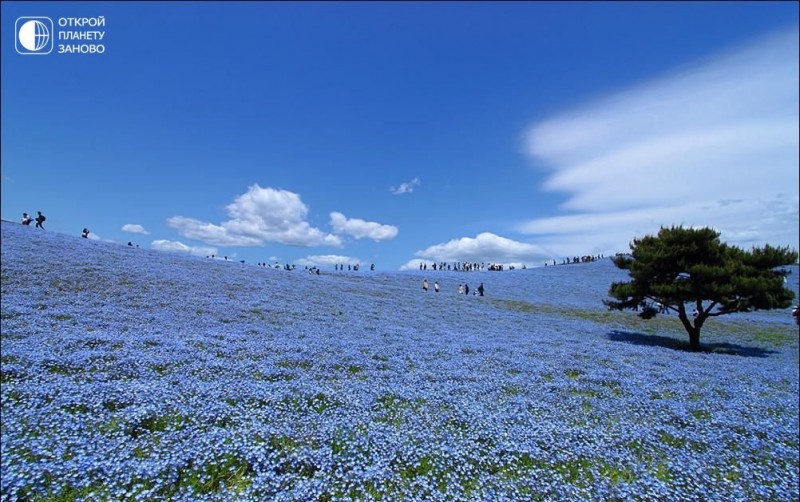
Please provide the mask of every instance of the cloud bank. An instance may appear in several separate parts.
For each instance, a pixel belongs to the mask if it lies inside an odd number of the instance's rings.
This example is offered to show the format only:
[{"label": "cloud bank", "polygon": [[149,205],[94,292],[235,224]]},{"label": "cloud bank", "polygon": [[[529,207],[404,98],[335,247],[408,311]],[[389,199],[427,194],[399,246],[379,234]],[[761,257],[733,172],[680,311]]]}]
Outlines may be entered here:
[{"label": "cloud bank", "polygon": [[358,219],[348,219],[344,214],[337,212],[332,212],[330,215],[330,223],[334,233],[349,235],[357,239],[368,238],[376,241],[390,240],[397,236],[399,231],[397,227]]},{"label": "cloud bank", "polygon": [[488,232],[484,232],[473,238],[465,237],[452,240],[448,242],[434,245],[415,253],[417,259],[409,261],[400,269],[411,269],[418,268],[420,262],[455,262],[490,263],[520,266],[524,265],[529,266],[540,265],[545,261],[551,258],[551,254],[542,248],[536,245],[516,241]]},{"label": "cloud bank", "polygon": [[217,248],[211,247],[195,247],[189,246],[177,241],[161,240],[156,240],[151,243],[152,249],[162,251],[187,253],[198,256],[209,256],[218,254]]},{"label": "cloud bank", "polygon": [[256,184],[249,187],[247,192],[237,197],[230,205],[226,206],[226,211],[230,219],[219,224],[214,224],[183,216],[175,216],[168,219],[166,223],[184,237],[219,246],[262,246],[271,242],[303,247],[324,246],[340,247],[342,243],[339,237],[322,231],[311,226],[306,220],[309,209],[302,201],[299,195],[289,191],[270,188],[263,188]]},{"label": "cloud bank", "polygon": [[361,265],[364,263],[357,258],[338,255],[315,255],[300,259],[295,262],[298,266],[306,266],[311,267],[315,266],[319,267],[326,266],[332,267],[336,265]]},{"label": "cloud bank", "polygon": [[776,33],[743,47],[534,125],[526,133],[526,150],[538,166],[550,172],[543,189],[565,193],[564,215],[521,222],[515,230],[537,236],[537,242],[562,254],[625,251],[632,237],[656,233],[661,225],[711,226],[721,232],[725,241],[745,247],[766,243],[797,246],[798,238],[798,187],[800,166],[798,118],[798,31]]},{"label": "cloud bank", "polygon": [[136,224],[126,224],[122,226],[121,230],[128,233],[132,233],[145,235],[149,235],[150,232],[146,231],[142,225]]}]

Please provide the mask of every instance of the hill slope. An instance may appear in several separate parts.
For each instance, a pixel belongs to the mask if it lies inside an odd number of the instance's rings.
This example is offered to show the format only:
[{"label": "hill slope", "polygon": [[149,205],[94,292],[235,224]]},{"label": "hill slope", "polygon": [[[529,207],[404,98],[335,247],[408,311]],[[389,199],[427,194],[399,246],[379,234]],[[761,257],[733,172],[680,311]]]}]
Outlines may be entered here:
[{"label": "hill slope", "polygon": [[[625,277],[608,262],[517,271],[475,273],[429,272],[423,276],[442,283],[443,293],[422,293],[422,273],[327,273],[320,276],[131,248],[2,223],[2,499],[119,499],[326,500],[345,497],[369,499],[605,499],[633,494],[640,498],[798,499],[798,335],[786,312],[756,313],[710,324],[703,340],[716,352],[697,354],[676,350],[684,340],[677,320],[666,317],[645,324],[630,313],[606,312],[600,302],[611,282]],[[483,281],[487,297],[456,295],[460,281],[474,286]]]}]

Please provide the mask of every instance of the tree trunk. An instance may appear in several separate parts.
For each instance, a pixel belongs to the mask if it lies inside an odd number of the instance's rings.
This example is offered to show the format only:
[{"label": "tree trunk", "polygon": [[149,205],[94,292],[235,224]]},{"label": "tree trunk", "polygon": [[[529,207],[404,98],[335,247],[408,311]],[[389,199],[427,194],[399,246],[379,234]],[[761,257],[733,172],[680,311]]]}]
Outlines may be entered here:
[{"label": "tree trunk", "polygon": [[688,329],[690,344],[690,349],[693,351],[700,351],[700,328],[692,326],[691,329]]},{"label": "tree trunk", "polygon": [[694,325],[689,319],[687,313],[683,304],[679,304],[678,315],[679,313],[679,318],[685,329],[689,335],[690,347],[691,351],[700,351],[700,329],[705,319],[702,315],[695,319]]}]

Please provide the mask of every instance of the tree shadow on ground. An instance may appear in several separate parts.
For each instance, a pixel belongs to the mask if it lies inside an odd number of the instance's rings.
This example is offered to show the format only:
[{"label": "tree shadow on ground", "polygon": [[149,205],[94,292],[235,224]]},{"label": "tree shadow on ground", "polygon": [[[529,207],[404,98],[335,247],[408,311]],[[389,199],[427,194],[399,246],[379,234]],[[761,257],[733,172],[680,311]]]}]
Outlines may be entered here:
[{"label": "tree shadow on ground", "polygon": [[[607,334],[609,340],[628,343],[635,345],[646,346],[655,346],[667,348],[680,351],[693,352],[690,347],[688,341],[680,340],[675,338],[655,335],[649,335],[633,332],[615,330]],[[707,353],[724,354],[748,357],[754,357],[765,358],[778,353],[778,351],[766,349],[759,347],[745,346],[729,343],[701,343],[701,347],[698,353]]]}]

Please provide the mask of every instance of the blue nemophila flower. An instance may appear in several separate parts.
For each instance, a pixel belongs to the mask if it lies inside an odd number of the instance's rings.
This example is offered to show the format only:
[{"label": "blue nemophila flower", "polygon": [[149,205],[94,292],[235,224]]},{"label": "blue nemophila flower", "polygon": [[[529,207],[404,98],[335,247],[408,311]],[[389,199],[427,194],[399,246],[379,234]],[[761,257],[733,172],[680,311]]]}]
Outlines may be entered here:
[{"label": "blue nemophila flower", "polygon": [[[441,294],[434,298],[418,295],[418,275],[402,273],[361,276],[312,276],[134,249],[2,224],[2,430],[0,454],[2,500],[64,497],[73,492],[88,500],[484,500],[571,499],[792,500],[798,498],[798,403],[797,337],[790,319],[779,312],[747,314],[709,326],[708,342],[721,350],[702,354],[683,352],[665,342],[680,329],[667,323],[639,324],[634,316],[606,312],[600,303],[611,281],[625,279],[610,263],[489,274],[492,296],[479,299]],[[43,264],[35,275],[26,267],[34,258]]]}]

